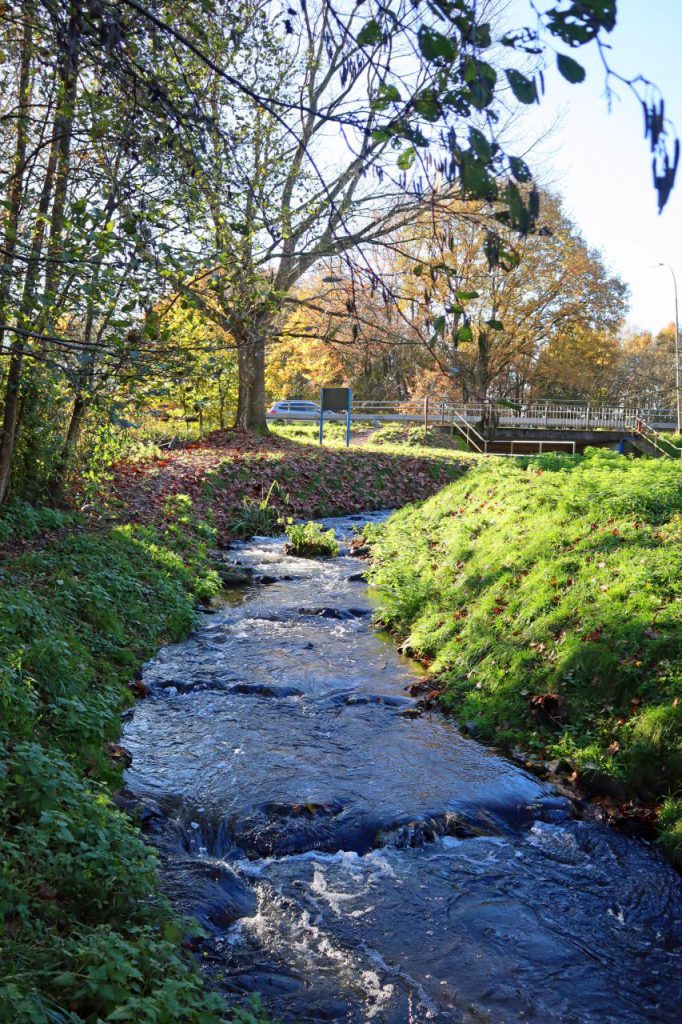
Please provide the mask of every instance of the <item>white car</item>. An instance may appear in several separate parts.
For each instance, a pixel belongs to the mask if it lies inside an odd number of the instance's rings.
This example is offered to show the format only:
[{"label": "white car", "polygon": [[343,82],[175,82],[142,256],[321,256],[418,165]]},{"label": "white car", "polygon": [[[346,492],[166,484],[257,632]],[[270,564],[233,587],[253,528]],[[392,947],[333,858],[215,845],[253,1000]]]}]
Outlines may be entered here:
[{"label": "white car", "polygon": [[[267,417],[278,420],[313,420],[319,422],[320,416],[320,404],[312,401],[292,399],[274,403],[267,412]],[[345,420],[345,413],[325,412],[325,420]]]}]

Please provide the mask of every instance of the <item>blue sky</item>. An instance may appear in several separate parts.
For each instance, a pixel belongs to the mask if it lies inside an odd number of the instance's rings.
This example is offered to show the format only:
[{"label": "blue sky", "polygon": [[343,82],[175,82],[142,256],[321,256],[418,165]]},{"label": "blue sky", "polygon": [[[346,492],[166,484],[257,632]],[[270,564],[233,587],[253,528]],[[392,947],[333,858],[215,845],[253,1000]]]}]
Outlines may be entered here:
[{"label": "blue sky", "polygon": [[[547,75],[547,92],[542,104],[527,119],[528,132],[555,125],[551,137],[529,161],[565,200],[565,205],[589,243],[600,248],[610,266],[628,282],[633,296],[629,323],[656,331],[674,318],[672,281],[669,272],[651,266],[662,261],[674,265],[682,295],[682,167],[678,173],[678,183],[662,215],[657,212],[656,196],[652,186],[649,148],[643,138],[643,117],[638,103],[625,86],[616,86],[620,99],[615,101],[610,114],[604,94],[604,76],[598,56],[591,47],[572,52],[588,70],[587,80],[578,86],[565,83],[556,71]],[[618,26],[608,38],[612,45],[611,65],[628,78],[640,73],[660,86],[666,101],[666,109],[682,138],[682,0],[618,0]],[[530,24],[527,0],[518,0],[513,22]]]}]

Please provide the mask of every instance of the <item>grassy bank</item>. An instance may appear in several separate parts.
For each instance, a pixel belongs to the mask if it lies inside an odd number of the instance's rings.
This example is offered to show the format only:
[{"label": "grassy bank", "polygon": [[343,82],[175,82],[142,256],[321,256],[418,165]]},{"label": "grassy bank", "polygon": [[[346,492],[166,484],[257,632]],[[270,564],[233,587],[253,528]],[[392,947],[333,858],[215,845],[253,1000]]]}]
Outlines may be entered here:
[{"label": "grassy bank", "polygon": [[465,476],[422,505],[397,512],[375,538],[373,579],[383,593],[385,622],[430,664],[430,672],[444,684],[444,703],[479,736],[510,750],[518,745],[613,801],[645,801],[656,806],[664,845],[678,865],[682,865],[682,549],[682,465],[662,460],[629,460],[608,452],[593,452],[582,458],[549,455],[520,463],[513,460],[481,461]]},{"label": "grassy bank", "polygon": [[212,1023],[225,1018],[226,1007],[216,995],[208,994],[181,948],[182,927],[155,894],[155,858],[131,820],[117,810],[111,797],[120,780],[124,752],[117,745],[121,709],[135,699],[130,687],[134,672],[162,643],[182,638],[193,626],[195,602],[216,592],[219,580],[206,569],[206,545],[211,533],[193,519],[190,504],[180,498],[167,508],[164,530],[124,527],[97,532],[85,531],[77,518],[15,505],[0,517],[0,541],[20,546],[33,541],[45,530],[57,531],[50,543],[4,558],[0,572],[0,1021],[16,1024],[75,1024],[107,1020],[140,1024]]},{"label": "grassy bank", "polygon": [[158,456],[116,466],[107,498],[110,511],[127,522],[156,523],[162,520],[166,501],[179,493],[189,495],[199,515],[210,516],[221,543],[244,534],[244,506],[269,498],[268,504],[276,515],[306,519],[398,506],[430,496],[461,473],[470,456],[451,449],[418,447],[403,440],[380,446],[365,445],[344,450],[338,428],[326,447],[320,449],[312,424],[300,424],[263,438],[233,430],[214,433],[191,445]]}]

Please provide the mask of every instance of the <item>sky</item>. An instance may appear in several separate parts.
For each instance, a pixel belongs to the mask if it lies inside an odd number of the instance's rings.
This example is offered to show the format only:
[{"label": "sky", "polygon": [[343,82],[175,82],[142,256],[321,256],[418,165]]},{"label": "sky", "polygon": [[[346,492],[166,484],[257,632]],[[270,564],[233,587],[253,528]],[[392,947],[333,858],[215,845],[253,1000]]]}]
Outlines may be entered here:
[{"label": "sky", "polygon": [[[668,269],[652,269],[660,262],[671,264],[676,272],[682,301],[682,165],[678,172],[677,184],[662,214],[658,215],[656,195],[652,183],[650,151],[643,137],[643,114],[637,101],[625,86],[615,86],[618,96],[609,112],[600,60],[593,46],[571,52],[588,70],[584,83],[570,86],[554,69],[546,75],[546,96],[526,118],[526,130],[536,135],[552,127],[551,135],[529,159],[531,165],[564,199],[564,204],[589,244],[600,248],[609,267],[621,275],[631,288],[631,308],[628,320],[631,325],[655,331],[674,320],[673,282]],[[659,85],[665,99],[667,112],[682,139],[682,0],[618,0],[618,25],[608,38],[612,46],[610,65],[628,78],[640,73]],[[530,25],[528,0],[514,0],[513,23]]]}]

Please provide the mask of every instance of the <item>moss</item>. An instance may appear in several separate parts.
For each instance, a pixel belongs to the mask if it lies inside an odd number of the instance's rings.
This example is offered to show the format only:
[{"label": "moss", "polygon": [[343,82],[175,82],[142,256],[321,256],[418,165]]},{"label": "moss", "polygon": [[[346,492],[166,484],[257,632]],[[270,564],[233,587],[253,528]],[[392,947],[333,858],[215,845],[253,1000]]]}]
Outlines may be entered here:
[{"label": "moss", "polygon": [[[398,512],[375,536],[373,581],[383,592],[383,619],[419,654],[432,660],[431,669],[447,683],[446,702],[463,720],[475,721],[480,735],[505,747],[517,745],[572,762],[579,771],[598,770],[620,780],[633,797],[653,802],[682,793],[682,709],[678,706],[682,674],[682,465],[671,462],[627,459],[610,452],[589,451],[584,458],[549,455],[527,460],[481,460],[467,475],[420,506]],[[666,848],[679,860],[679,819],[663,821]]]}]

